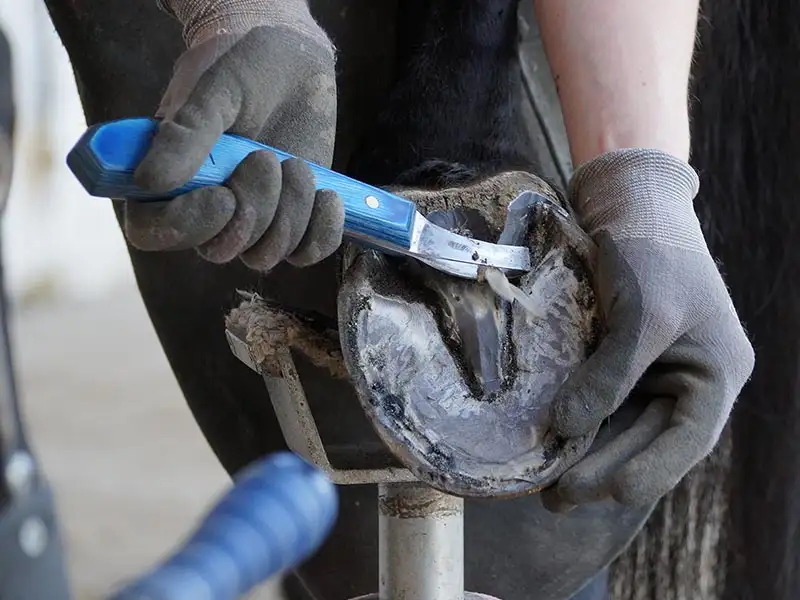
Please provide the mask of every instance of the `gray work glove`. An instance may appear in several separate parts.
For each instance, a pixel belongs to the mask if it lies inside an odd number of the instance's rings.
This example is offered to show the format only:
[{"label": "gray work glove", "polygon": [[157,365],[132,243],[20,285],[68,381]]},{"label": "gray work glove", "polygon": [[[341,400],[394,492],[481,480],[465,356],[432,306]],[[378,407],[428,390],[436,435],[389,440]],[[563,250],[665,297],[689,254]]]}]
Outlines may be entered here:
[{"label": "gray work glove", "polygon": [[717,267],[709,252],[692,204],[699,185],[697,174],[687,163],[658,150],[626,149],[606,153],[578,168],[570,185],[570,197],[586,229],[599,246],[596,278],[597,296],[607,320],[608,332],[595,352],[564,384],[554,399],[552,417],[555,432],[570,437],[589,432],[614,413],[634,389],[650,403],[631,428],[564,474],[556,486],[545,491],[542,500],[552,510],[566,510],[573,506],[610,497],[625,505],[642,505],[653,502],[672,489],[691,468],[709,454],[719,438],[736,399],[754,367],[754,353]]},{"label": "gray work glove", "polygon": [[[309,12],[306,0],[164,0],[162,5],[184,23],[184,36],[190,48],[176,62],[174,74],[156,116],[164,117],[150,149],[134,174],[138,186],[161,194],[184,184],[196,173],[223,131],[251,138],[328,167],[332,159],[336,122],[335,49]],[[149,251],[196,249],[203,258],[216,263],[228,262],[239,256],[250,268],[266,272],[284,260],[298,267],[318,262],[334,252],[341,244],[345,213],[339,196],[328,190],[316,191],[314,177],[306,162],[292,158],[281,165],[272,151],[255,151],[238,166],[224,186],[201,188],[167,202],[149,203],[125,202],[125,234],[134,247]]]}]

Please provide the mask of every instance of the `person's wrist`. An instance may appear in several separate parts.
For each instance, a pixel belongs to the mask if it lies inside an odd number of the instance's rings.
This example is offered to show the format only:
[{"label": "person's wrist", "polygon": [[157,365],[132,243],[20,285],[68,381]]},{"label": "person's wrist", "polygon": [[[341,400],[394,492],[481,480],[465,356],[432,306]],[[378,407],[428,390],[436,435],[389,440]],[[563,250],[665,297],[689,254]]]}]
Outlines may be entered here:
[{"label": "person's wrist", "polygon": [[656,98],[645,94],[635,105],[627,99],[623,89],[618,91],[620,98],[609,92],[611,97],[591,103],[585,99],[591,96],[591,90],[579,89],[568,95],[563,91],[562,102],[573,164],[580,165],[611,151],[628,148],[651,148],[661,150],[685,161],[689,161],[691,141],[688,106],[685,93],[677,89],[663,89]]},{"label": "person's wrist", "polygon": [[689,161],[690,151],[690,133],[687,119],[677,119],[665,119],[659,124],[648,123],[620,123],[605,127],[597,125],[594,131],[587,127],[583,129],[580,138],[571,144],[571,152],[574,164],[579,165],[613,151],[631,148],[650,148],[661,151],[685,161]]}]

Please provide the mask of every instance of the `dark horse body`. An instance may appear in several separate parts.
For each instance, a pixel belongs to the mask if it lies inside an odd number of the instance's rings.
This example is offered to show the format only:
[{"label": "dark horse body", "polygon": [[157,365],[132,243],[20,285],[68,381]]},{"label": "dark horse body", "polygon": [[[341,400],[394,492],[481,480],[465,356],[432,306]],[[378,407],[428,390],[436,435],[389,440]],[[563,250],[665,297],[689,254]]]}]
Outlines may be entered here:
[{"label": "dark horse body", "polygon": [[[800,599],[800,409],[796,368],[800,352],[800,283],[794,282],[800,258],[791,248],[800,210],[795,197],[800,171],[785,162],[800,149],[791,110],[800,103],[792,74],[800,63],[792,54],[800,48],[799,9],[789,0],[761,4],[751,0],[707,0],[695,70],[694,159],[703,180],[698,205],[712,250],[721,260],[737,306],[758,352],[756,370],[740,401],[720,449],[657,507],[646,527],[613,571],[614,598],[672,598],[685,589],[684,598]],[[404,178],[414,184],[441,183],[453,171],[429,160],[461,162],[481,172],[524,167],[563,186],[569,167],[564,157],[563,133],[554,118],[552,90],[523,81],[517,47],[518,26],[514,1],[341,0],[310,3],[340,49],[340,109],[334,168],[380,185]],[[236,289],[249,288],[290,308],[336,317],[337,258],[305,270],[282,267],[262,278],[236,262],[222,267],[201,261],[194,253],[150,254],[129,249],[144,303],[195,419],[225,468],[232,473],[259,455],[284,447],[262,380],[242,366],[229,351],[223,333],[224,314],[237,303]],[[154,1],[46,0],[53,22],[70,55],[88,123],[153,113],[182,46],[178,24],[156,10]],[[544,551],[537,543],[539,528],[553,527],[555,517],[544,523],[537,497],[494,503],[476,500],[467,502],[466,583],[469,588],[510,600],[537,599],[543,572],[558,580],[557,562],[531,564]],[[376,493],[370,486],[343,487],[341,517],[331,540],[289,585],[293,597],[344,598],[377,590]],[[336,386],[312,367],[300,364],[301,376],[325,441],[341,448],[367,437],[365,422],[345,386]],[[597,544],[590,527],[583,538],[579,516],[561,524],[572,548]],[[604,518],[638,524],[645,513],[613,509]],[[523,60],[541,60],[533,32],[522,43]],[[426,56],[437,56],[444,69],[433,73]]]}]

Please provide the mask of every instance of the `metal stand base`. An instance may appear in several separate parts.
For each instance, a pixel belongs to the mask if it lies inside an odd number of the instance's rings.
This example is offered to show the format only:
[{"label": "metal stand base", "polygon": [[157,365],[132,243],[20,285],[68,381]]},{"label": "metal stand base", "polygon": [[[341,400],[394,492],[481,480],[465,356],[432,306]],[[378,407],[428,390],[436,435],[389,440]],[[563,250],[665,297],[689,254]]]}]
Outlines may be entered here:
[{"label": "metal stand base", "polygon": [[463,499],[445,495],[426,486],[417,484],[379,484],[379,597],[389,600],[462,600],[464,595],[463,550]]},{"label": "metal stand base", "polygon": [[379,484],[379,592],[352,600],[499,600],[490,596],[464,591],[463,526],[463,499],[438,492],[422,484]]}]

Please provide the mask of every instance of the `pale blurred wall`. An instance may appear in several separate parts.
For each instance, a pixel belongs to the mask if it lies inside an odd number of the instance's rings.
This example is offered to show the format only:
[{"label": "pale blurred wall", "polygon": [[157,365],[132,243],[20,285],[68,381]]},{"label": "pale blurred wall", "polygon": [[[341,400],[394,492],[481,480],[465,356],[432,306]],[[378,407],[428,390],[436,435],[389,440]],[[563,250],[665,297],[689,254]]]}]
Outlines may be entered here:
[{"label": "pale blurred wall", "polygon": [[82,300],[98,299],[116,288],[132,282],[133,278],[122,236],[117,226],[109,200],[88,197],[64,164],[66,154],[85,129],[85,123],[67,55],[40,0],[8,0],[0,3],[0,25],[10,39],[13,51],[18,119],[15,174],[8,206],[2,222],[7,284],[13,299],[24,304],[47,299]]}]

